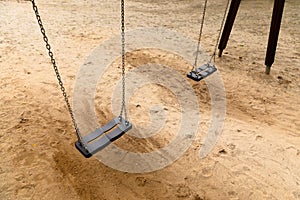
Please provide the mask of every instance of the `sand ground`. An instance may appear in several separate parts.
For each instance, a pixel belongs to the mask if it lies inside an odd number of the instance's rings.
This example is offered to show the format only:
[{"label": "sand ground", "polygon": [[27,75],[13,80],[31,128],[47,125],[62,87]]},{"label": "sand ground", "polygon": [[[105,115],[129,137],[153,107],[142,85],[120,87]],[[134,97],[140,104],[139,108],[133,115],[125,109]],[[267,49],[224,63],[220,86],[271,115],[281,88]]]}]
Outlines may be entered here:
[{"label": "sand ground", "polygon": [[[300,18],[299,14],[300,4],[298,0],[286,0],[286,3],[275,62],[269,76],[264,74],[264,60],[273,5],[273,1],[246,0],[242,2],[230,40],[222,58],[217,58],[217,65],[223,79],[226,91],[227,113],[223,131],[213,152],[203,159],[198,159],[198,154],[204,134],[209,124],[210,114],[210,98],[205,82],[196,83],[189,80],[197,95],[199,103],[203,111],[198,135],[190,148],[181,158],[171,165],[159,171],[142,174],[133,174],[121,172],[110,168],[93,158],[86,160],[72,147],[76,137],[54,74],[52,69],[29,1],[17,1],[1,0],[0,5],[0,126],[0,199],[75,199],[218,199],[274,199],[287,200],[300,199],[300,58]],[[76,79],[76,73],[91,51],[102,42],[119,33],[119,1],[114,0],[106,1],[51,1],[39,0],[37,2],[61,72],[65,86],[71,97]],[[126,21],[128,29],[140,27],[163,27],[175,30],[193,39],[197,39],[202,2],[193,0],[170,1],[140,0],[129,0],[126,5],[127,16]],[[151,102],[159,102],[168,96],[170,100],[165,106],[172,110],[176,97],[165,90],[155,86],[142,88],[143,94],[149,99],[139,106],[145,110],[138,110],[135,103],[143,97],[137,95],[128,103],[134,124],[143,125],[145,119],[140,117],[148,109]],[[211,54],[225,3],[219,0],[210,0],[208,6],[202,45]],[[169,64],[184,76],[189,66],[182,67],[183,61],[168,55],[158,59],[160,53],[154,50],[141,50],[128,55],[128,63],[133,66],[153,60]],[[99,121],[103,123],[112,116],[109,105],[103,103],[101,108],[97,108]],[[148,141],[144,143],[132,142],[137,150],[164,144],[159,140],[152,143]],[[180,113],[175,109],[170,117],[175,120]],[[123,146],[126,141],[125,136],[117,142]],[[100,101],[105,93],[98,95],[96,101]],[[106,87],[105,82],[98,87]],[[167,127],[164,131],[171,132]]]}]

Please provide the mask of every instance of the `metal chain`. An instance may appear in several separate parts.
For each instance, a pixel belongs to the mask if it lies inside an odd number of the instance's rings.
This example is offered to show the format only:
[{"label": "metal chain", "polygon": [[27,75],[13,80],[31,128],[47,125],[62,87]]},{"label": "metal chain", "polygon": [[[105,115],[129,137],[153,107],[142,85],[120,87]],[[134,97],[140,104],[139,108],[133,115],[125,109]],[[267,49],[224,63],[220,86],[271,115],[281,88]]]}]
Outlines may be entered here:
[{"label": "metal chain", "polygon": [[124,0],[121,0],[121,34],[122,54],[122,102],[121,107],[120,116],[123,116],[123,110],[124,112],[126,122],[127,120],[127,112],[126,108],[125,89],[125,18],[124,20],[125,16],[124,5]]},{"label": "metal chain", "polygon": [[58,82],[64,98],[67,108],[72,120],[76,133],[78,140],[86,149],[86,144],[83,142],[82,137],[79,130],[77,123],[74,116],[73,111],[69,102],[68,96],[67,95],[66,90],[61,79],[60,72],[59,74],[58,68],[55,61],[54,56],[49,43],[48,38],[45,31],[41,18],[39,14],[38,9],[36,5],[34,0],[31,0],[34,12],[35,12],[36,18],[38,22],[40,29],[41,32],[43,36],[43,39],[46,45],[46,49],[48,50],[48,54],[51,60],[52,65],[56,75]]},{"label": "metal chain", "polygon": [[207,4],[207,0],[205,0],[205,3],[204,4],[202,17],[201,24],[199,32],[199,34],[197,48],[195,60],[192,70],[195,69],[196,69],[198,61],[198,56],[200,47],[200,43],[202,34],[202,31],[203,29],[205,16]]},{"label": "metal chain", "polygon": [[228,0],[226,6],[222,21],[219,31],[215,46],[214,51],[210,60],[209,63],[211,63],[212,59],[215,64],[215,59],[217,48],[220,38],[221,34],[224,24],[225,20],[229,5],[230,1],[231,0]]}]

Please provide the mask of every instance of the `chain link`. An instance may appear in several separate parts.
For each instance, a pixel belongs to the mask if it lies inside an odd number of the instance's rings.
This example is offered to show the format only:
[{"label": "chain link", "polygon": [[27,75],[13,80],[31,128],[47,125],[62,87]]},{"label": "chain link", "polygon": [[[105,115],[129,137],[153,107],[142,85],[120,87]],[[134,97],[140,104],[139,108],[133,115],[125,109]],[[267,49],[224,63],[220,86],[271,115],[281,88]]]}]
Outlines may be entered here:
[{"label": "chain link", "polygon": [[121,35],[122,53],[121,51],[122,57],[122,99],[120,115],[122,118],[124,112],[125,117],[125,121],[127,121],[127,112],[126,108],[125,89],[125,17],[124,0],[121,0]]},{"label": "chain link", "polygon": [[74,116],[73,111],[69,102],[68,96],[67,95],[66,90],[64,86],[57,66],[54,57],[52,50],[47,37],[46,32],[42,23],[41,17],[40,17],[37,6],[36,5],[34,0],[31,0],[34,12],[35,12],[36,18],[38,22],[40,29],[41,32],[43,36],[43,39],[46,45],[46,49],[48,50],[48,54],[51,60],[52,65],[56,75],[58,82],[64,98],[67,108],[72,120],[76,133],[78,140],[85,148],[87,148],[86,145],[82,139],[77,123]]},{"label": "chain link", "polygon": [[204,22],[206,11],[207,4],[207,0],[205,0],[204,6],[203,8],[203,12],[201,21],[201,25],[200,27],[198,41],[196,55],[194,64],[192,68],[192,70],[195,70],[197,68],[198,58],[199,51],[200,47],[200,43],[203,30]]}]

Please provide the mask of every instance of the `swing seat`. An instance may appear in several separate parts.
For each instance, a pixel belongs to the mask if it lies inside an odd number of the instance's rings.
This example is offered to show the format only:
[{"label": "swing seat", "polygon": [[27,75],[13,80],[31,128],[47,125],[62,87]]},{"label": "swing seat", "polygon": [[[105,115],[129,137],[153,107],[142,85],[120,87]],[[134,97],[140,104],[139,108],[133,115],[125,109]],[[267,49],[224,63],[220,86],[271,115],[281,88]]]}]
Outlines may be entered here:
[{"label": "swing seat", "polygon": [[132,128],[132,124],[124,119],[120,116],[112,120],[108,123],[101,127],[97,129],[93,132],[87,135],[82,138],[83,142],[86,144],[86,148],[83,146],[81,141],[76,141],[75,144],[76,148],[87,158],[91,157],[94,154],[103,149],[111,143],[119,138],[125,133]]},{"label": "swing seat", "polygon": [[217,71],[217,69],[214,65],[206,64],[205,64],[200,67],[194,70],[193,70],[187,74],[187,77],[195,81],[199,81],[212,74],[216,71]]}]

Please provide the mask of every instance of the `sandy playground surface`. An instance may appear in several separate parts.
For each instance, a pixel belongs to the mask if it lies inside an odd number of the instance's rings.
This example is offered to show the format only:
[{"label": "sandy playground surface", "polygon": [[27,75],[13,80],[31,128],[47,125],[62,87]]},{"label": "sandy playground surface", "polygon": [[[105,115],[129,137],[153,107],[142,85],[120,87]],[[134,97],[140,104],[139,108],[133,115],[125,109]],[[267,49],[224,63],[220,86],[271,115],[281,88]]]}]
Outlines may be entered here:
[{"label": "sandy playground surface", "polygon": [[[287,200],[300,199],[300,51],[300,18],[299,14],[300,4],[298,0],[286,0],[276,59],[269,76],[264,74],[264,60],[273,5],[272,0],[243,0],[241,4],[230,40],[222,58],[217,58],[218,69],[222,76],[226,91],[227,110],[224,128],[216,146],[206,158],[199,159],[198,154],[210,122],[210,96],[204,81],[198,83],[188,80],[197,95],[202,117],[196,138],[186,153],[170,166],[154,172],[136,174],[121,172],[106,166],[94,158],[86,159],[77,152],[73,145],[76,140],[76,136],[42,40],[30,2],[24,1],[0,0],[0,141],[0,200],[47,199],[165,199],[216,200],[274,199]],[[92,50],[105,40],[119,34],[119,1],[114,0],[84,1],[52,1],[38,0],[37,3],[67,90],[71,98],[78,70]],[[199,27],[199,20],[203,2],[194,0],[169,1],[163,0],[127,0],[126,5],[126,17],[127,31],[140,27],[162,27],[174,30],[196,40]],[[148,87],[142,87],[129,101],[128,106],[132,121],[137,126],[146,126],[151,104],[162,102],[167,110],[168,120],[159,137],[140,140],[125,135],[116,143],[125,149],[140,152],[147,151],[164,146],[176,128],[181,113],[177,106],[176,96],[164,88],[154,84]],[[129,69],[148,62],[161,63],[171,66],[184,76],[191,67],[180,58],[163,52],[142,49],[127,55]],[[209,0],[202,47],[211,53],[226,2],[219,0]],[[120,75],[119,71],[109,80],[101,80],[97,89],[97,114],[100,124],[110,120],[113,115],[109,104],[111,95],[106,89],[116,82]],[[114,64],[109,70],[113,71],[119,64]]]}]

